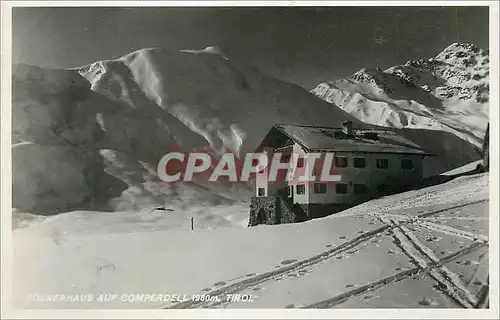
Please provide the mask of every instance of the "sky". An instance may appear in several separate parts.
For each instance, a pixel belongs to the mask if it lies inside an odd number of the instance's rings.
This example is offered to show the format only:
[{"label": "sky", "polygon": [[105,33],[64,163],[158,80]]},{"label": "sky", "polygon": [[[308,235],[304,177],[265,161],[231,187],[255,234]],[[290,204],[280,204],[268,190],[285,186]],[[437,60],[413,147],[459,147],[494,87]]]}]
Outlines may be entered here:
[{"label": "sky", "polygon": [[331,7],[176,7],[147,7],[137,8],[115,7],[77,7],[13,8],[13,61],[47,67],[66,68],[80,66],[99,60],[118,58],[137,49],[152,47],[162,47],[174,50],[189,49],[202,49],[208,46],[219,46],[230,59],[256,67],[266,74],[312,89],[321,82],[345,78],[362,68],[385,68],[416,59],[427,59],[436,55],[451,43],[459,41],[472,43],[487,50],[489,43],[489,7]]}]

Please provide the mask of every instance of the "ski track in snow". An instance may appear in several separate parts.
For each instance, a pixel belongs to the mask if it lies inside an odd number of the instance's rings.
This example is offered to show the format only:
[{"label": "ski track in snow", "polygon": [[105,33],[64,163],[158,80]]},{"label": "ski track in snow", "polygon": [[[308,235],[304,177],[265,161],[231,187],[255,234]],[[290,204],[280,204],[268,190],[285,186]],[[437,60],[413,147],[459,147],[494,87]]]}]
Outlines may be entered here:
[{"label": "ski track in snow", "polygon": [[[400,225],[391,231],[395,240],[406,255],[422,268],[427,268],[428,262],[438,264],[440,260],[435,255],[433,250],[423,244],[413,232],[403,225]],[[474,307],[478,302],[476,297],[468,291],[467,287],[463,284],[458,275],[452,272],[447,268],[443,266],[430,271],[430,275],[441,285],[440,287],[445,294],[457,302],[463,307],[470,308]],[[481,243],[487,243],[488,238],[484,236],[475,234],[447,226],[422,221],[419,219],[414,222],[418,226],[445,233],[466,238]],[[376,215],[378,219],[387,225],[396,225],[395,221],[391,219],[387,220],[384,216]],[[417,249],[412,251],[410,248]]]},{"label": "ski track in snow", "polygon": [[418,266],[412,269],[400,272],[396,274],[355,289],[350,291],[348,291],[334,297],[308,305],[306,308],[330,308],[344,302],[348,299],[365,293],[370,291],[374,291],[390,284],[402,281],[412,276],[419,274],[427,273],[441,266],[446,263],[486,245],[485,243],[475,243],[441,259],[438,264],[434,263],[428,264],[426,268]]},{"label": "ski track in snow", "polygon": [[488,237],[478,233],[474,233],[459,229],[444,225],[425,221],[423,221],[418,223],[418,226],[450,235],[452,235],[464,238],[475,241],[479,240],[484,241],[488,241]]},{"label": "ski track in snow", "polygon": [[[389,226],[384,226],[369,232],[367,232],[357,237],[334,248],[309,258],[272,271],[267,272],[253,277],[207,293],[210,297],[218,296],[220,301],[211,303],[210,307],[222,304],[225,300],[221,299],[224,295],[237,293],[255,285],[265,282],[274,280],[274,278],[289,272],[298,270],[307,267],[316,265],[325,260],[330,258],[339,253],[344,252],[363,243],[384,232],[391,227]],[[187,301],[166,308],[172,309],[195,308],[204,306],[208,302],[202,302]]]},{"label": "ski track in snow", "polygon": [[[398,241],[400,247],[410,259],[416,262],[417,266],[423,270],[427,268],[432,264],[439,265],[440,261],[434,254],[432,250],[421,243],[415,235],[408,229],[403,226],[400,226],[392,231],[394,239]],[[476,302],[474,297],[470,293],[460,282],[458,276],[442,266],[429,269],[430,276],[439,283],[443,293],[457,302],[461,307],[472,308]]]},{"label": "ski track in snow", "polygon": [[476,308],[489,308],[489,277],[488,275],[486,282],[486,283],[481,289],[478,295],[479,297],[478,304],[477,302]]},{"label": "ski track in snow", "polygon": [[[488,241],[488,237],[479,233],[475,233],[463,230],[437,223],[429,221],[425,221],[420,218],[416,219],[413,217],[410,218],[406,215],[388,213],[390,214],[384,214],[384,216],[394,217],[403,220],[413,219],[412,223],[417,227],[431,230],[443,233],[449,235],[451,235],[475,241],[479,240],[482,241]],[[480,218],[466,217],[462,217],[461,220],[480,221]],[[434,221],[447,220],[444,218],[440,218]],[[372,214],[373,215],[380,219],[380,215]]]},{"label": "ski track in snow", "polygon": [[[212,308],[231,303],[224,296],[239,293],[256,285],[268,282],[274,282],[279,277],[292,271],[301,271],[309,267],[315,267],[326,260],[355,247],[385,232],[389,231],[400,245],[401,250],[418,266],[412,269],[401,272],[391,276],[343,293],[334,297],[306,306],[306,308],[327,308],[339,304],[352,297],[381,288],[389,284],[400,281],[419,273],[428,273],[446,289],[444,293],[462,306],[471,308],[478,304],[477,298],[473,296],[461,282],[458,276],[441,265],[460,256],[464,255],[488,244],[487,238],[474,236],[474,240],[478,240],[471,245],[441,259],[437,258],[431,249],[422,244],[412,232],[403,226],[413,223],[426,229],[426,225],[421,219],[440,213],[478,203],[489,201],[488,199],[483,199],[436,210],[428,211],[413,217],[407,216],[401,221],[388,220],[383,213],[369,214],[378,218],[385,225],[374,230],[364,233],[357,237],[338,246],[304,260],[293,262],[286,266],[268,272],[253,276],[248,278],[211,291],[202,289],[202,293],[214,298],[208,301],[188,301],[162,307],[167,309],[202,308]],[[431,224],[431,228],[437,228],[455,235],[470,237],[467,232],[453,228],[444,227],[440,229],[438,224]]]}]

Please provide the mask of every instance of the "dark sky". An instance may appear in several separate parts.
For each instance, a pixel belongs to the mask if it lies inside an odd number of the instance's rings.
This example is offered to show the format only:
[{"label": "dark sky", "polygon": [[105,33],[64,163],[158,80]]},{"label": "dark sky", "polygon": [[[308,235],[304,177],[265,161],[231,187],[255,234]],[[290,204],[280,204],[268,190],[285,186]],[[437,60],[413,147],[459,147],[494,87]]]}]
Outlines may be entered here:
[{"label": "dark sky", "polygon": [[489,18],[488,7],[324,7],[320,8],[292,7],[266,7],[206,8],[194,7],[172,8],[163,7],[121,8],[86,7],[74,8],[13,8],[13,61],[51,67],[73,67],[104,59],[118,58],[134,50],[146,47],[164,47],[172,49],[200,49],[214,45],[219,46],[232,59],[252,65],[266,73],[310,89],[320,82],[345,77],[362,68],[384,68],[405,62],[410,59],[429,58],[434,56],[451,43],[458,41],[470,42],[482,48],[488,48]]}]

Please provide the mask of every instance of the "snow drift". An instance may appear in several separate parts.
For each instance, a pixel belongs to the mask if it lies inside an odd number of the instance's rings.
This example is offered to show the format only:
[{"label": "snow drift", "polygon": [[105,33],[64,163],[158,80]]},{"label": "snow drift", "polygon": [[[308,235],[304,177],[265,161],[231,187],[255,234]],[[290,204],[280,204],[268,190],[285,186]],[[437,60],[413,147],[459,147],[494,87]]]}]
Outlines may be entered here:
[{"label": "snow drift", "polygon": [[[215,46],[202,50],[171,51],[159,48],[141,49],[114,60],[100,61],[82,67],[65,70],[49,69],[20,64],[13,68],[13,110],[14,206],[21,212],[52,214],[78,209],[134,211],[161,205],[177,210],[191,210],[236,204],[246,205],[250,191],[246,188],[234,188],[220,184],[197,182],[176,186],[165,186],[156,175],[156,167],[159,160],[168,150],[179,147],[186,151],[208,147],[216,155],[226,151],[238,154],[253,151],[274,123],[311,124],[337,127],[342,120],[353,120],[355,127],[370,127],[349,113],[320,99],[302,88],[262,74],[254,68],[234,63]],[[438,156],[428,162],[426,174],[435,174],[479,159],[479,153],[473,145],[446,132],[421,129],[410,130],[404,129],[399,132]]]}]

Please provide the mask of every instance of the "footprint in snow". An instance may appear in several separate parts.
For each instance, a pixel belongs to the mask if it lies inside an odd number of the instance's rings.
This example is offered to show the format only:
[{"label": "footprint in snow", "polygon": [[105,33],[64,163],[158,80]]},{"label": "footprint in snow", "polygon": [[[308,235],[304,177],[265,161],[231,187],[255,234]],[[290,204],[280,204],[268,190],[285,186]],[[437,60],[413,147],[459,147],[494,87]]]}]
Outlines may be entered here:
[{"label": "footprint in snow", "polygon": [[464,265],[468,266],[471,265],[476,265],[481,264],[477,261],[473,261],[467,260],[468,261],[464,261],[463,264]]},{"label": "footprint in snow", "polygon": [[347,239],[347,237],[345,236],[339,236],[339,239]]},{"label": "footprint in snow", "polygon": [[347,251],[348,254],[354,254],[360,251],[356,249],[356,250]]},{"label": "footprint in snow", "polygon": [[355,286],[352,284],[348,284],[344,287],[346,288],[350,288]]},{"label": "footprint in snow", "polygon": [[475,281],[471,283],[474,285],[476,285],[480,286],[484,284],[482,281],[476,280]]},{"label": "footprint in snow", "polygon": [[343,256],[337,256],[336,259],[338,260],[343,258]]},{"label": "footprint in snow", "polygon": [[250,273],[245,275],[248,277],[255,276],[255,273]]},{"label": "footprint in snow", "polygon": [[328,244],[324,246],[328,248],[331,247],[333,246],[331,244]]},{"label": "footprint in snow", "polygon": [[418,301],[419,306],[420,305],[427,306],[433,305],[437,305],[439,304],[435,301],[431,299],[424,297],[422,300]]},{"label": "footprint in snow", "polygon": [[436,283],[433,287],[435,290],[442,291],[447,289],[447,286],[445,284],[441,283]]},{"label": "footprint in snow", "polygon": [[222,281],[218,282],[217,282],[213,285],[218,286],[222,286],[226,284],[226,282]]},{"label": "footprint in snow", "polygon": [[200,290],[204,292],[211,291],[211,288],[203,288],[204,289]]},{"label": "footprint in snow", "polygon": [[356,233],[360,234],[363,234],[364,232],[365,231],[361,230]]},{"label": "footprint in snow", "polygon": [[258,291],[262,289],[260,287],[256,287],[251,290],[256,291]]},{"label": "footprint in snow", "polygon": [[281,264],[284,265],[290,264],[299,261],[296,259],[289,259],[281,261]]},{"label": "footprint in snow", "polygon": [[392,255],[396,254],[396,252],[391,249],[390,248],[387,252],[387,254]]}]

